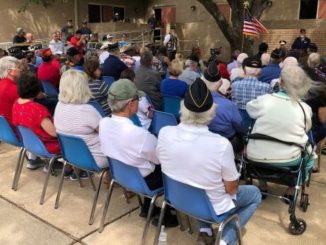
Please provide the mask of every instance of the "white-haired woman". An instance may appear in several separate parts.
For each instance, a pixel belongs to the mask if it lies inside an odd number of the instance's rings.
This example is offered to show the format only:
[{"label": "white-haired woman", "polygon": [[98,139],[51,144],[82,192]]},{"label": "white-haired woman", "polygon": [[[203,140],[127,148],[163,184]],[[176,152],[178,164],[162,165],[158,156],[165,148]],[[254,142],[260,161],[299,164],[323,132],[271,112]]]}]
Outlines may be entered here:
[{"label": "white-haired woman", "polygon": [[241,53],[237,58],[238,66],[237,68],[232,69],[230,76],[230,81],[232,82],[236,80],[244,78],[245,74],[242,66],[243,62],[249,56],[245,53]]},{"label": "white-haired woman", "polygon": [[[279,93],[267,94],[259,97],[247,103],[246,109],[250,117],[256,120],[252,133],[257,133],[267,135],[282,141],[293,142],[304,146],[308,140],[307,132],[311,129],[311,120],[312,112],[309,106],[300,100],[307,94],[311,84],[310,80],[299,66],[289,66],[284,68],[281,73],[280,88]],[[255,140],[250,140],[247,149],[248,158],[258,162],[264,162],[281,166],[295,166],[300,163],[301,151],[298,146],[288,146],[278,142]],[[306,168],[306,177],[313,165],[313,159],[309,157]],[[290,187],[285,195],[292,199],[294,188]],[[265,191],[267,187],[262,181],[260,188]],[[311,153],[311,148],[307,150]]]},{"label": "white-haired woman", "polygon": [[[107,159],[101,150],[100,142],[98,132],[100,118],[102,118],[100,114],[92,105],[88,104],[92,96],[88,84],[88,76],[83,72],[75,70],[69,70],[64,72],[60,81],[60,86],[59,101],[56,108],[54,116],[54,123],[58,133],[67,134],[77,136],[83,139],[90,150],[97,164],[100,168],[104,168],[108,167]],[[80,171],[80,177],[87,177],[86,173]],[[71,173],[70,178],[75,181],[76,178],[75,174]]]}]

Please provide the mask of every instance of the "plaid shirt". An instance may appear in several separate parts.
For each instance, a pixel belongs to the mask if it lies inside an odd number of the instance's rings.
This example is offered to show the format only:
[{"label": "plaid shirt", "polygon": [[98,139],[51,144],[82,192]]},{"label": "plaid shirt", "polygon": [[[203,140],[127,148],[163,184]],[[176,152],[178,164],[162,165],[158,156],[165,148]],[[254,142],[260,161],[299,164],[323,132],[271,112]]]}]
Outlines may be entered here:
[{"label": "plaid shirt", "polygon": [[261,82],[255,77],[250,76],[248,77],[243,78],[245,79],[234,81],[232,84],[232,99],[239,109],[241,109],[245,110],[246,108],[246,104],[250,101],[257,98],[257,97],[268,93],[272,93],[272,88],[270,84]]}]

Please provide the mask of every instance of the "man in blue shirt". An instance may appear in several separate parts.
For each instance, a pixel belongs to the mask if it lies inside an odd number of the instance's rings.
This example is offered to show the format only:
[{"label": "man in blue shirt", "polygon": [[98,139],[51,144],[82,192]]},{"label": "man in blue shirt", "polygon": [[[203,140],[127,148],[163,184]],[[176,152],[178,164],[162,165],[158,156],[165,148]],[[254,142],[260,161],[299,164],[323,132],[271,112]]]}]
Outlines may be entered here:
[{"label": "man in blue shirt", "polygon": [[258,96],[263,95],[268,93],[272,93],[272,88],[270,84],[259,81],[257,77],[259,77],[261,72],[261,67],[262,65],[260,60],[255,57],[250,57],[245,59],[243,63],[244,65],[244,69],[245,75],[244,79],[234,81],[231,86],[232,86],[232,100],[237,106],[240,112],[243,122],[243,127],[248,128],[250,123],[250,119],[246,111],[246,104],[250,101],[257,98]]},{"label": "man in blue shirt", "polygon": [[102,75],[105,76],[110,76],[117,80],[119,79],[122,71],[128,68],[120,59],[119,56],[119,45],[116,41],[116,43],[109,43],[108,45],[109,57],[105,59],[102,69]]},{"label": "man in blue shirt", "polygon": [[260,80],[261,81],[265,83],[269,83],[274,79],[276,79],[280,77],[281,69],[279,63],[284,59],[286,55],[284,50],[280,48],[278,49],[274,49],[271,54],[271,56],[270,63],[262,69]]},{"label": "man in blue shirt", "polygon": [[234,152],[238,153],[242,151],[243,147],[243,142],[242,137],[244,131],[242,125],[242,119],[239,112],[237,106],[233,102],[226,98],[222,91],[226,91],[229,90],[225,88],[222,90],[220,90],[221,86],[225,87],[226,86],[230,87],[230,83],[226,80],[221,79],[217,66],[218,66],[217,62],[213,60],[209,65],[202,78],[212,95],[214,103],[217,105],[216,114],[214,118],[208,126],[210,131],[218,134],[228,139],[231,143],[233,147]]}]

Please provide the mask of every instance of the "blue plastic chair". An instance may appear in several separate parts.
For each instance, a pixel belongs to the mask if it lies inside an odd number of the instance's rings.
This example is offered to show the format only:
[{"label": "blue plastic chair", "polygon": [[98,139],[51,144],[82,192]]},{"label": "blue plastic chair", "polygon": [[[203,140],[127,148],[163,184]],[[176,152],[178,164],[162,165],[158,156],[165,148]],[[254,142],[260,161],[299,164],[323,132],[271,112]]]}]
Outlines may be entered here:
[{"label": "blue plastic chair", "polygon": [[138,114],[134,114],[130,119],[134,124],[135,125],[141,127],[142,127],[141,123],[137,115]]},{"label": "blue plastic chair", "polygon": [[4,116],[0,116],[0,140],[6,143],[20,148],[20,150],[16,166],[16,168],[12,185],[12,189],[16,191],[17,189],[19,179],[22,168],[21,168],[23,160],[26,154],[26,151],[19,139],[17,137],[13,130]]},{"label": "blue plastic chair", "polygon": [[163,111],[169,113],[173,114],[178,121],[180,117],[180,107],[181,97],[169,95],[164,95],[163,98]]},{"label": "blue plastic chair", "polygon": [[247,111],[244,109],[239,109],[240,114],[242,119],[242,124],[243,128],[247,131],[252,122],[252,120],[249,115]]},{"label": "blue plastic chair", "polygon": [[115,80],[114,77],[110,76],[102,76],[102,80],[107,84],[109,85],[109,87],[112,85]]},{"label": "blue plastic chair", "polygon": [[100,114],[103,118],[104,117],[106,116],[104,111],[101,105],[96,101],[92,101],[94,100],[90,101],[89,100],[88,104],[92,105]]},{"label": "blue plastic chair", "polygon": [[144,179],[137,168],[126,164],[122,162],[115,159],[110,158],[109,162],[112,178],[106,200],[100,225],[99,232],[102,232],[104,228],[104,223],[112,194],[113,188],[115,182],[127,189],[139,195],[147,197],[151,199],[150,207],[149,209],[145,226],[143,233],[141,245],[145,243],[147,233],[150,220],[154,207],[155,201],[159,195],[163,194],[163,188],[159,188],[155,190],[150,190],[147,185]]},{"label": "blue plastic chair", "polygon": [[67,163],[73,166],[75,170],[76,168],[85,170],[88,173],[90,172],[101,173],[99,182],[97,188],[96,188],[93,180],[92,175],[88,174],[91,184],[96,192],[93,202],[91,213],[89,221],[89,225],[93,224],[94,220],[94,215],[97,202],[102,182],[103,176],[108,169],[102,169],[97,166],[96,162],[84,140],[79,137],[64,134],[60,133],[57,133],[62,152],[62,154],[64,161],[64,168],[63,168],[60,180],[59,185],[58,191],[55,204],[55,209],[58,209],[64,177],[64,170]]},{"label": "blue plastic chair", "polygon": [[48,96],[51,97],[57,98],[58,96],[58,92],[57,88],[54,87],[50,82],[46,81],[42,81],[42,85],[44,93]]},{"label": "blue plastic chair", "polygon": [[165,212],[166,204],[170,206],[181,212],[198,220],[213,224],[214,223],[219,224],[219,228],[215,244],[219,244],[225,225],[235,220],[238,236],[239,245],[241,242],[241,233],[239,220],[239,216],[236,214],[234,214],[229,217],[226,214],[224,215],[217,216],[211,203],[205,191],[205,190],[192,186],[182,183],[171,178],[164,174],[163,173],[164,196],[164,200],[162,206],[158,224],[156,232],[154,244],[158,244],[158,240],[161,227]]},{"label": "blue plastic chair", "polygon": [[56,159],[60,158],[62,156],[58,155],[49,153],[42,141],[41,141],[35,133],[28,128],[21,126],[17,126],[18,130],[21,136],[23,145],[25,149],[29,152],[33,153],[34,155],[38,156],[47,160],[49,165],[42,192],[40,202],[41,206],[44,202],[44,198],[46,193],[49,177],[52,169],[52,167]]},{"label": "blue plastic chair", "polygon": [[169,113],[153,110],[153,116],[150,128],[149,127],[149,131],[153,134],[157,136],[162,128],[166,126],[175,126],[178,124],[176,119],[174,115]]}]

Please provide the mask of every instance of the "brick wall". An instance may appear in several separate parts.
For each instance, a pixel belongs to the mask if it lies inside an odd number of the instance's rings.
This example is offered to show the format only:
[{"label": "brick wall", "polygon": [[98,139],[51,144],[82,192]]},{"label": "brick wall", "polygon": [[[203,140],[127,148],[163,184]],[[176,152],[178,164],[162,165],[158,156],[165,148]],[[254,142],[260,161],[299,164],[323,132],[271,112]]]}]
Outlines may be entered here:
[{"label": "brick wall", "polygon": [[[271,51],[279,46],[279,40],[283,40],[287,41],[287,48],[291,48],[291,46],[294,40],[299,34],[299,30],[297,29],[272,29],[269,36],[261,39],[261,41],[266,41],[269,45],[269,52],[272,52]],[[307,29],[307,37],[309,37],[310,38],[312,42],[316,43],[318,47],[318,52],[322,55],[326,55],[326,41],[325,43],[326,30],[314,29]]]}]

